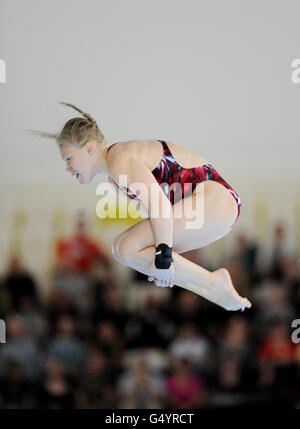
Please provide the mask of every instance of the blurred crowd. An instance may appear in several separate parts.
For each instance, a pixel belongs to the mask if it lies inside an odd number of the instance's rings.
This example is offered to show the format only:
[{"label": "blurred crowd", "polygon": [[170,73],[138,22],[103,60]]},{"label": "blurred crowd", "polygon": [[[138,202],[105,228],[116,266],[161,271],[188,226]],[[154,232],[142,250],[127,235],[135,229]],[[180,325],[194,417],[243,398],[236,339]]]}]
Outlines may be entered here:
[{"label": "blurred crowd", "polygon": [[[223,266],[228,268],[237,291],[251,300],[252,308],[243,312],[229,312],[180,287],[160,288],[147,281],[147,277],[130,269],[130,279],[126,286],[114,267],[119,263],[86,233],[83,222],[79,221],[72,237],[62,237],[56,244],[56,262],[50,276],[47,293],[42,294],[37,280],[17,256],[12,256],[0,287],[0,318],[6,322],[6,343],[0,345],[0,408],[137,408],[186,409],[226,407],[274,406],[300,408],[300,335],[296,331],[298,318],[300,323],[300,276],[297,255],[285,252],[285,228],[281,223],[274,227],[268,263],[261,258],[262,244],[242,233],[236,236],[230,256],[226,253]],[[200,249],[182,255],[213,272],[221,266],[204,265]]]}]

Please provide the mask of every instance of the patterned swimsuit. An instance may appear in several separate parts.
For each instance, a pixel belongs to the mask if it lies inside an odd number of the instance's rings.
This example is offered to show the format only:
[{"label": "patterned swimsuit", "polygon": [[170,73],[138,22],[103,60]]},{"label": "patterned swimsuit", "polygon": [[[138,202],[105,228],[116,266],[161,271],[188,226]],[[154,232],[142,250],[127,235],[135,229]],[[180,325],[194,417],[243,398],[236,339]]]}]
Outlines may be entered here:
[{"label": "patterned swimsuit", "polygon": [[[169,148],[166,142],[162,140],[158,140],[163,145],[163,154],[161,160],[152,172],[159,185],[162,185],[162,189],[169,199],[172,205],[179,201],[179,200],[191,195],[198,183],[208,180],[216,181],[227,188],[237,202],[238,209],[238,213],[233,226],[239,217],[242,205],[239,197],[235,190],[224,180],[211,164],[206,164],[192,168],[184,168],[177,163],[169,149]],[[138,197],[129,188],[122,188],[112,179],[116,186],[124,192],[129,198],[134,199]],[[118,143],[114,143],[106,149],[106,155],[111,147]],[[180,186],[176,186],[177,182]]]}]

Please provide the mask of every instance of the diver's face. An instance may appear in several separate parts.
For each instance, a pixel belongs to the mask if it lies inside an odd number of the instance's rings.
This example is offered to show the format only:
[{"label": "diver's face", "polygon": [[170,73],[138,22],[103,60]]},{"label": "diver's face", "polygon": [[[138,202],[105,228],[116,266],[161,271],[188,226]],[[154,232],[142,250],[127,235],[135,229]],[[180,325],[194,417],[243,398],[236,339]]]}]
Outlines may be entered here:
[{"label": "diver's face", "polygon": [[94,155],[88,148],[86,144],[83,148],[79,148],[74,145],[63,145],[60,149],[61,157],[66,163],[66,171],[70,172],[79,182],[80,184],[87,185],[90,183],[94,176],[94,167],[93,169],[94,161]]}]

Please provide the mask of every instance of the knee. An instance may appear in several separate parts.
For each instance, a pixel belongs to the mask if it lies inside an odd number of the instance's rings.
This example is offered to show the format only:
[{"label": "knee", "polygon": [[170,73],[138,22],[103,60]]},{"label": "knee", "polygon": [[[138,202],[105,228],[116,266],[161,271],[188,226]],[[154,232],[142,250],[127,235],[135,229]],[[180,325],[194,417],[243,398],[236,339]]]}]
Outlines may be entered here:
[{"label": "knee", "polygon": [[121,263],[125,265],[129,263],[132,255],[128,246],[125,239],[121,237],[117,237],[114,241],[112,245],[112,253],[115,259],[116,259]]},{"label": "knee", "polygon": [[119,250],[121,241],[120,237],[118,237],[113,241],[112,246],[112,254],[115,259],[122,263],[124,263],[121,259],[120,251]]}]

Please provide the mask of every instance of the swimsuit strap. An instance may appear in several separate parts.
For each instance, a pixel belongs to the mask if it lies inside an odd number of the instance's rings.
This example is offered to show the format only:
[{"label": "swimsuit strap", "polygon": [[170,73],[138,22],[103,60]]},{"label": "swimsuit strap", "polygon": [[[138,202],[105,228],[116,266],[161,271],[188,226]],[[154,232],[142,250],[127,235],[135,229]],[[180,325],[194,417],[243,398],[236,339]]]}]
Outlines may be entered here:
[{"label": "swimsuit strap", "polygon": [[106,157],[109,150],[110,150],[113,145],[117,144],[118,143],[114,143],[112,144],[107,148],[106,149]]},{"label": "swimsuit strap", "polygon": [[161,143],[163,147],[163,159],[168,162],[179,166],[179,165],[175,159],[169,148],[167,144],[164,140],[160,140],[158,139],[157,141],[161,142]]}]

